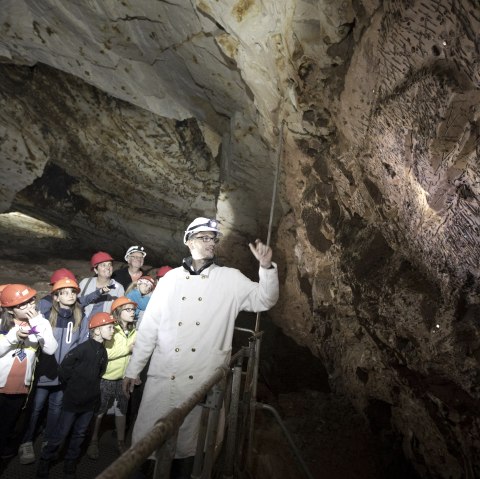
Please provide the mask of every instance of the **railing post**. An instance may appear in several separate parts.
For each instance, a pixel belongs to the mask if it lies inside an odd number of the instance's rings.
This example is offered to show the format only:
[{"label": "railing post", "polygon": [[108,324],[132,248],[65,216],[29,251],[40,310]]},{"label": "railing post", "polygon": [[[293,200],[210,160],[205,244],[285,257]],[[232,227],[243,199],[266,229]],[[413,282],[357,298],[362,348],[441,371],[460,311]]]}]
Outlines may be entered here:
[{"label": "railing post", "polygon": [[215,384],[208,396],[204,407],[209,408],[209,412],[207,432],[205,446],[205,457],[203,470],[200,479],[210,479],[215,457],[219,417],[222,409],[225,386],[225,380],[221,380],[221,384]]},{"label": "railing post", "polygon": [[237,435],[239,402],[240,398],[241,382],[243,360],[243,356],[238,358],[233,371],[231,399],[230,409],[228,417],[228,431],[226,443],[225,462],[223,477],[223,479],[233,479],[235,450]]}]

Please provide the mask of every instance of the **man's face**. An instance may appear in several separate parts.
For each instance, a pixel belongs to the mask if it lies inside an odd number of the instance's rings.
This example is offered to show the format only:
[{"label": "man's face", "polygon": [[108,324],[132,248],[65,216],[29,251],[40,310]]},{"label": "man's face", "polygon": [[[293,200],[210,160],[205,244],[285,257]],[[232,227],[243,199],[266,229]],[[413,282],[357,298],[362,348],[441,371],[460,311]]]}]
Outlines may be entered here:
[{"label": "man's face", "polygon": [[206,259],[212,259],[215,255],[216,244],[215,241],[219,242],[215,233],[211,231],[205,231],[196,233],[188,240],[188,244],[193,260]]},{"label": "man's face", "polygon": [[139,252],[133,252],[128,256],[127,260],[128,264],[132,266],[133,267],[140,268],[144,263],[144,255]]}]

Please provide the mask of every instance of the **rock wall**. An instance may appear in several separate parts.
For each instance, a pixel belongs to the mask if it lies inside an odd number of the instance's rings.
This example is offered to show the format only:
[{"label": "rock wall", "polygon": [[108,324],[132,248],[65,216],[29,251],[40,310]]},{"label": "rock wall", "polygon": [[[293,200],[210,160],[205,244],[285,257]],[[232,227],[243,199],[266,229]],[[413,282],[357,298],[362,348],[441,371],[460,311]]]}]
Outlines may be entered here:
[{"label": "rock wall", "polygon": [[185,223],[196,214],[217,214],[228,233],[221,254],[226,261],[252,273],[255,268],[244,242],[256,236],[266,237],[275,166],[280,142],[283,149],[273,242],[282,280],[282,298],[272,313],[282,329],[324,361],[332,389],[346,394],[385,443],[397,443],[422,477],[469,478],[480,476],[480,434],[476,413],[479,397],[478,275],[479,239],[478,167],[479,55],[480,8],[474,0],[436,1],[267,1],[121,2],[5,1],[0,16],[0,56],[2,61],[0,93],[1,163],[8,176],[1,176],[0,211],[18,209],[62,227],[84,248],[111,246],[118,252],[137,238],[157,255],[176,261],[184,252],[179,240]]},{"label": "rock wall", "polygon": [[[345,39],[329,48],[340,56],[335,74],[324,80],[324,71],[314,59],[297,64],[303,79],[300,105],[304,108],[303,124],[307,123],[313,134],[309,139],[290,130],[284,168],[289,172],[284,183],[292,209],[279,225],[278,244],[287,256],[284,294],[280,306],[283,328],[325,360],[333,387],[347,392],[358,409],[363,410],[385,438],[400,440],[404,451],[422,477],[475,477],[479,476],[479,425],[474,412],[479,401],[478,362],[478,226],[478,37],[478,6],[468,2],[387,2],[374,11],[355,5],[355,18]],[[323,79],[323,93],[313,86]]]}]

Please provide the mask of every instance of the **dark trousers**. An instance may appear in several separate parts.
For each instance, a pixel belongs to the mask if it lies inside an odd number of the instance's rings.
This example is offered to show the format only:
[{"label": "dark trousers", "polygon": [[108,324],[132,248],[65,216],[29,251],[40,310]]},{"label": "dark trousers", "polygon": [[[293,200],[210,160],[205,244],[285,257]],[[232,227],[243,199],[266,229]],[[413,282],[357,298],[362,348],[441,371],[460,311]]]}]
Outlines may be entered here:
[{"label": "dark trousers", "polygon": [[190,479],[193,471],[194,459],[196,459],[192,456],[193,457],[189,457],[181,459],[173,459],[170,475],[170,479]]},{"label": "dark trousers", "polygon": [[48,443],[42,451],[41,458],[47,461],[52,460],[60,447],[71,431],[72,431],[65,457],[65,461],[73,461],[80,457],[82,444],[86,437],[89,425],[94,413],[90,411],[78,413],[62,410],[58,425],[57,431],[52,441]]},{"label": "dark trousers", "polygon": [[57,428],[57,424],[62,410],[63,390],[63,386],[59,385],[60,386],[38,386],[35,393],[32,405],[32,409],[28,426],[23,436],[22,443],[27,442],[31,442],[34,440],[36,427],[46,402],[48,401],[48,409],[46,426],[43,435],[43,441],[51,441],[55,435]]},{"label": "dark trousers", "polygon": [[1,413],[0,428],[0,454],[2,453],[9,442],[12,438],[15,430],[16,423],[27,398],[27,394],[0,394],[0,409]]}]

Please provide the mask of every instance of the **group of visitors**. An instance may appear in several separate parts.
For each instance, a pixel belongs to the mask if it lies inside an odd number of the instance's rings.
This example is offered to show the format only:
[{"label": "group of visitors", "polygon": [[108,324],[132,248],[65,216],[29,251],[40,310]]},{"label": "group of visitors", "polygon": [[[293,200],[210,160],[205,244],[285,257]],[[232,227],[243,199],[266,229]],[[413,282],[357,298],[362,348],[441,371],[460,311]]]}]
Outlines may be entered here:
[{"label": "group of visitors", "polygon": [[[259,262],[259,283],[253,282],[236,269],[218,266],[215,262],[215,250],[222,234],[216,220],[199,217],[185,229],[184,242],[191,252],[179,268],[164,266],[158,269],[155,279],[142,271],[146,252],[142,246],[130,246],[125,255],[126,267],[113,271],[113,256],[101,250],[92,256],[90,262],[93,275],[78,282],[73,273],[64,268],[55,271],[50,278],[51,293],[36,303],[36,290],[27,285],[14,283],[0,286],[0,407],[4,416],[0,424],[0,455],[7,456],[16,423],[27,400],[31,401],[30,413],[18,451],[20,464],[32,464],[36,459],[33,445],[39,428],[43,426],[42,444],[36,472],[38,478],[48,478],[52,461],[57,459],[61,447],[65,446],[64,477],[73,478],[85,438],[90,435],[86,454],[93,460],[99,457],[99,435],[102,418],[109,412],[114,413],[118,453],[126,451],[127,412],[134,420],[132,443],[142,438],[157,419],[167,414],[201,386],[214,370],[229,359],[235,318],[240,311],[263,311],[272,307],[278,299],[278,275],[271,248],[258,241],[248,246]],[[189,478],[192,468],[201,409],[197,406],[185,420],[176,438],[164,447],[170,462],[163,477]],[[173,458],[177,471],[169,471]]]}]

